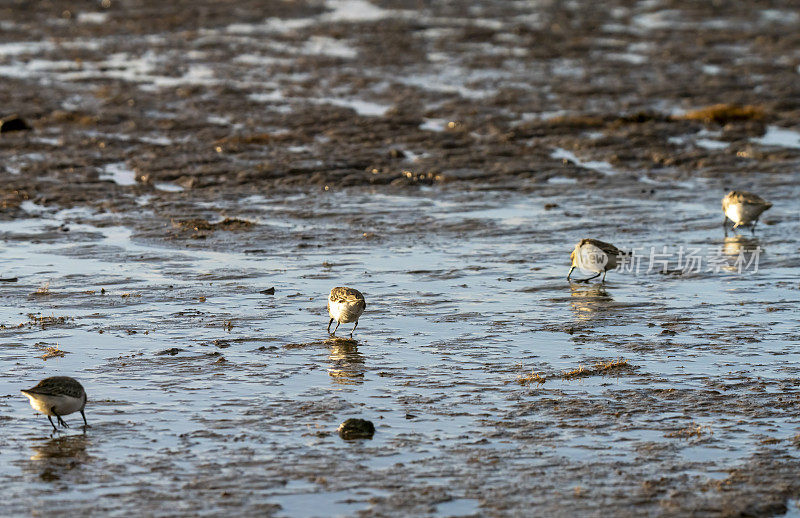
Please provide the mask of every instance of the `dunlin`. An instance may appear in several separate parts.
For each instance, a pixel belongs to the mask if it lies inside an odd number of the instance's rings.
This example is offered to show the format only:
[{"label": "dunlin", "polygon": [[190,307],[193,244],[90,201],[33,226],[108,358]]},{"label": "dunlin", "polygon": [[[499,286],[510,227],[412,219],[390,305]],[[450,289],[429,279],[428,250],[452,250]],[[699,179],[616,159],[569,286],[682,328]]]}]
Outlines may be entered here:
[{"label": "dunlin", "polygon": [[88,426],[84,412],[87,399],[86,392],[80,383],[73,378],[64,376],[48,377],[41,381],[33,388],[20,391],[29,398],[31,406],[37,411],[46,415],[54,429],[58,430],[53,422],[51,416],[56,416],[59,426],[68,427],[67,423],[61,417],[79,411],[83,418],[85,426]]},{"label": "dunlin", "polygon": [[725,217],[723,221],[723,226],[727,229],[727,219],[730,219],[734,224],[733,229],[752,223],[751,232],[754,232],[755,227],[759,217],[763,212],[772,207],[772,203],[768,202],[759,196],[746,191],[730,191],[722,200],[722,206]]},{"label": "dunlin", "polygon": [[572,263],[567,279],[570,280],[571,274],[575,268],[592,272],[598,272],[593,276],[576,282],[586,282],[597,277],[603,273],[602,283],[605,279],[606,272],[617,267],[618,258],[622,256],[626,256],[627,252],[622,252],[613,245],[598,240],[585,238],[580,241],[575,247],[570,256]]},{"label": "dunlin", "polygon": [[362,293],[355,289],[346,287],[336,287],[331,290],[328,301],[328,311],[331,318],[328,325],[328,331],[330,334],[330,326],[335,320],[337,325],[332,334],[334,334],[341,323],[346,323],[355,322],[354,327],[350,334],[351,338],[358,324],[358,319],[363,313],[366,307],[365,299]]}]

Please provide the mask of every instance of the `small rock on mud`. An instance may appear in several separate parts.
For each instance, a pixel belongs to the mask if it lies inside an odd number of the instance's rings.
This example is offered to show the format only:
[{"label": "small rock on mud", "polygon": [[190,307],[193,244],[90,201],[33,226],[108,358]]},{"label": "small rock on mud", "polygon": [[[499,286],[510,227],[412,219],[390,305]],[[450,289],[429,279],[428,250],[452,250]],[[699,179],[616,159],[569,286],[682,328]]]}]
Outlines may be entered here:
[{"label": "small rock on mud", "polygon": [[175,347],[167,349],[161,351],[155,354],[160,356],[163,355],[169,355],[174,356],[178,354],[183,351],[183,349]]},{"label": "small rock on mud", "polygon": [[376,431],[374,425],[371,421],[355,418],[350,418],[340,424],[337,430],[341,438],[345,440],[366,439],[371,439]]},{"label": "small rock on mud", "polygon": [[0,119],[0,133],[6,133],[10,132],[19,131],[30,130],[31,128],[22,118],[16,115],[10,115]]}]

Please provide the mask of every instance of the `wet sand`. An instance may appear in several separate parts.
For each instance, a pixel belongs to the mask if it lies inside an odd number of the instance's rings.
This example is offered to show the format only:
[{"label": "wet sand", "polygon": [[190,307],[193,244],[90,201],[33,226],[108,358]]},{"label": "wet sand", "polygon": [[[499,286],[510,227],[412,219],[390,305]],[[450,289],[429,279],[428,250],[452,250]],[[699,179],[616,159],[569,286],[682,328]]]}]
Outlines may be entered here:
[{"label": "wet sand", "polygon": [[[8,495],[0,505],[3,515],[86,514],[325,516],[329,515],[766,516],[798,513],[800,450],[797,197],[800,148],[797,36],[800,19],[788,3],[720,2],[713,9],[690,2],[474,2],[469,8],[449,2],[330,0],[323,2],[154,2],[87,4],[81,12],[65,1],[0,7],[0,82],[5,114],[18,113],[33,129],[1,133],[0,276],[4,303],[0,317],[0,479]],[[18,390],[56,373],[79,377],[89,395],[86,435],[71,414],[72,428],[51,436],[46,417],[34,414]],[[641,251],[645,264],[638,273],[609,272],[606,285],[566,283],[571,247],[587,235]],[[774,203],[754,233],[723,235],[720,199],[731,188],[753,190]],[[352,341],[325,334],[327,292],[337,284],[359,287],[368,306]],[[342,441],[336,427],[350,417],[369,419],[377,426],[372,440]],[[717,259],[720,267],[680,274],[676,251],[683,247]],[[736,260],[760,247],[758,271],[737,272]],[[621,359],[625,368],[568,376],[563,373]],[[647,266],[650,250],[669,252],[667,275]]]}]

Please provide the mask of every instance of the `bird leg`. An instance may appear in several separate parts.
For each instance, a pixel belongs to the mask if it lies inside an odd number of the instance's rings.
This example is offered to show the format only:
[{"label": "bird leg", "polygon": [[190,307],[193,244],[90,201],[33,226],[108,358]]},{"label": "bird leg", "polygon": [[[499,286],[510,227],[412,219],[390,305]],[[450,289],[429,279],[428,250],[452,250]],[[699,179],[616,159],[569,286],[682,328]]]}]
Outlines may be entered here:
[{"label": "bird leg", "polygon": [[576,266],[572,266],[568,274],[567,279],[569,282],[571,274],[574,271],[575,267]]},{"label": "bird leg", "polygon": [[57,417],[57,421],[59,424],[60,425],[66,428],[67,428],[70,426],[61,418],[62,417],[53,411],[55,416]]},{"label": "bird leg", "polygon": [[57,431],[57,428],[53,422],[51,417],[52,416],[48,415],[48,419],[53,427],[54,431]]},{"label": "bird leg", "polygon": [[350,338],[352,338],[354,332],[358,324],[358,321],[356,321],[354,327],[351,332],[350,334]]},{"label": "bird leg", "polygon": [[604,270],[602,280],[601,278],[601,283],[604,283],[605,282],[605,278],[606,276],[607,270]]},{"label": "bird leg", "polygon": [[332,334],[334,334],[335,336],[336,330],[338,330],[338,328],[340,324],[339,320],[338,322],[337,320],[337,324]]},{"label": "bird leg", "polygon": [[83,409],[81,409],[80,412],[82,417],[84,421],[84,427],[90,427],[87,422],[86,419],[85,414]]},{"label": "bird leg", "polygon": [[598,273],[591,277],[584,279],[578,280],[575,282],[580,282],[587,283],[591,280],[596,278],[602,274],[599,271]]},{"label": "bird leg", "polygon": [[330,318],[330,320],[327,329],[327,331],[330,335],[330,327],[334,320],[334,318]]}]

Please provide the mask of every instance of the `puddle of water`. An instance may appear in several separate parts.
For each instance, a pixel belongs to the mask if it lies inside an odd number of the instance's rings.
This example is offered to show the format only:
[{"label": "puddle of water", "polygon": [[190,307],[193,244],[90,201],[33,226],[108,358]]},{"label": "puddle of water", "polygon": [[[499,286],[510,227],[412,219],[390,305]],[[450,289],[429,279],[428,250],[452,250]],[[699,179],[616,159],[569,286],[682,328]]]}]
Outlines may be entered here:
[{"label": "puddle of water", "polygon": [[393,107],[391,106],[355,99],[330,98],[326,97],[313,100],[316,102],[325,103],[350,108],[360,115],[372,117],[374,116],[381,117]]},{"label": "puddle of water", "polygon": [[161,135],[153,135],[149,136],[143,136],[139,137],[139,141],[147,143],[162,146],[166,146],[173,145],[174,141],[168,137]]},{"label": "puddle of water", "polygon": [[102,24],[107,22],[109,15],[107,12],[82,12],[78,13],[76,19],[78,23],[97,24]]},{"label": "puddle of water", "polygon": [[793,24],[797,22],[800,16],[797,12],[788,10],[776,9],[761,9],[760,14],[762,20],[770,23]]},{"label": "puddle of water", "polygon": [[371,507],[368,500],[376,496],[381,496],[386,493],[369,489],[358,489],[347,491],[324,491],[304,481],[292,481],[286,485],[284,490],[289,494],[273,497],[269,500],[280,505],[281,509],[276,515],[285,516],[309,518],[332,516],[343,517],[352,516]]},{"label": "puddle of water", "polygon": [[632,20],[632,24],[646,30],[671,29],[678,27],[682,24],[682,19],[681,12],[677,10],[663,10],[637,15]]},{"label": "puddle of water", "polygon": [[224,31],[233,34],[276,33],[285,33],[300,30],[321,23],[353,23],[374,22],[392,16],[403,16],[403,11],[384,9],[366,0],[327,0],[323,3],[328,11],[318,16],[284,19],[286,18],[268,18],[264,22],[255,24],[239,23],[228,25]]},{"label": "puddle of water", "polygon": [[752,139],[752,141],[765,146],[770,146],[800,149],[800,132],[775,126],[768,126],[765,134],[761,137]]},{"label": "puddle of water", "polygon": [[648,61],[648,57],[640,54],[632,53],[605,53],[604,55],[605,59],[616,61],[620,61],[631,64],[638,65],[646,63]]},{"label": "puddle of water", "polygon": [[9,42],[0,44],[0,56],[15,56],[25,54],[35,54],[53,48],[53,43],[48,41],[18,41],[14,42]]},{"label": "puddle of water", "polygon": [[423,123],[420,125],[420,129],[428,131],[440,132],[444,131],[447,127],[448,121],[441,119],[424,119]]},{"label": "puddle of water", "polygon": [[[141,55],[136,56],[123,52],[108,54],[105,59],[98,61],[85,60],[78,63],[67,60],[32,59],[24,61],[17,61],[0,66],[0,74],[10,77],[21,78],[35,78],[45,80],[56,77],[59,81],[84,81],[104,79],[115,79],[138,84],[143,90],[155,90],[188,84],[203,85],[213,85],[219,83],[210,67],[194,63],[187,66],[183,74],[176,76],[165,75],[157,73],[164,68],[165,57],[153,51],[147,51]],[[6,49],[0,48],[0,53],[19,54],[39,48],[30,44],[16,44]],[[62,43],[66,47],[74,46],[78,47],[85,46],[79,41]]]},{"label": "puddle of water", "polygon": [[161,182],[154,184],[154,188],[161,191],[170,192],[181,192],[185,190],[182,186],[176,185],[171,183]]},{"label": "puddle of water", "polygon": [[131,170],[124,162],[108,163],[103,167],[103,171],[99,175],[99,179],[109,179],[118,185],[123,186],[136,185],[135,171]]},{"label": "puddle of water", "polygon": [[785,518],[800,518],[800,500],[795,499],[791,498],[786,501],[787,512],[782,516]]},{"label": "puddle of water", "polygon": [[716,150],[725,149],[729,147],[730,143],[718,140],[714,138],[719,136],[719,132],[715,132],[704,129],[697,133],[678,136],[669,137],[668,142],[678,145],[688,145],[693,143],[697,146],[705,149]]},{"label": "puddle of water", "polygon": [[281,91],[277,89],[269,93],[249,94],[248,98],[254,101],[259,102],[279,102],[287,99]]},{"label": "puddle of water", "polygon": [[496,70],[489,74],[486,74],[460,67],[449,65],[436,74],[430,73],[410,74],[395,78],[399,82],[406,85],[417,87],[426,91],[457,95],[470,99],[482,99],[497,94],[497,88],[493,86],[484,87],[481,83],[491,83],[496,84],[504,79],[509,79],[509,74],[505,72]]},{"label": "puddle of water", "polygon": [[708,139],[699,139],[695,141],[696,145],[702,148],[712,150],[725,149],[729,147],[730,143],[727,142]]},{"label": "puddle of water", "polygon": [[617,172],[612,165],[604,161],[584,161],[577,157],[573,152],[560,148],[555,148],[550,156],[553,158],[564,160],[572,163],[580,167],[596,171],[606,175],[612,175],[617,174]]},{"label": "puddle of water", "polygon": [[436,508],[436,515],[446,517],[465,516],[472,516],[480,513],[480,505],[478,499],[464,498],[459,498],[438,504]]},{"label": "puddle of water", "polygon": [[346,59],[353,59],[358,55],[358,51],[354,48],[342,42],[342,41],[327,37],[313,36],[304,44],[303,53],[315,55],[324,55]]},{"label": "puddle of water", "polygon": [[395,16],[398,12],[381,8],[368,0],[325,0],[325,6],[331,11],[322,15],[321,20],[329,22],[368,22],[380,20],[390,16]]},{"label": "puddle of water", "polygon": [[553,184],[577,184],[577,179],[573,178],[558,176],[548,178],[548,183]]}]

